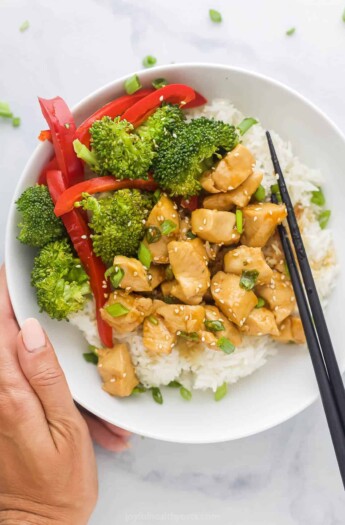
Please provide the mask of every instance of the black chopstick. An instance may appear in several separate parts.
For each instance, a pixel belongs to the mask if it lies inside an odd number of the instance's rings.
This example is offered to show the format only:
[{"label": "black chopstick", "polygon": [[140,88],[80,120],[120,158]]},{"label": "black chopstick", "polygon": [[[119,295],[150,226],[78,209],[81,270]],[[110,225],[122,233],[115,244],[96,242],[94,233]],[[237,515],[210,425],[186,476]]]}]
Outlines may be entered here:
[{"label": "black chopstick", "polygon": [[[289,238],[285,227],[281,224],[278,229],[291,278],[314,369],[320,392],[338,463],[343,483],[345,489],[345,392],[343,383],[318,295],[293,208],[270,134],[266,132],[272,160],[277,177],[282,200],[286,206],[288,214],[288,222],[305,288],[303,287]],[[272,195],[271,202],[277,202],[276,196]]]},{"label": "black chopstick", "polygon": [[[321,397],[337,460],[344,487],[345,489],[345,434],[344,430],[328,375],[325,366],[317,335],[300,276],[296,263],[290,241],[286,229],[283,225],[279,225],[278,230],[280,237],[296,299],[307,342]],[[274,203],[277,203],[277,197],[273,193],[270,200]]]},{"label": "black chopstick", "polygon": [[287,218],[300,269],[303,279],[311,310],[323,353],[324,360],[333,390],[342,422],[345,430],[345,394],[344,385],[338,365],[329,332],[326,323],[314,280],[309,263],[292,204],[272,140],[269,132],[266,132],[268,143],[275,172],[278,178],[278,183],[282,199],[287,209],[288,214]]}]

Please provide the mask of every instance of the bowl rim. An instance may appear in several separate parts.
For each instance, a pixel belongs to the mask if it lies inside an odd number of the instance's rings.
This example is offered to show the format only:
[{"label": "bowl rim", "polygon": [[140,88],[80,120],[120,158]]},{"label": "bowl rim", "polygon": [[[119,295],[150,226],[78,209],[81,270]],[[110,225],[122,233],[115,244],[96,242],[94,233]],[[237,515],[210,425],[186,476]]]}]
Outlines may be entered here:
[{"label": "bowl rim", "polygon": [[[173,74],[174,70],[194,69],[219,70],[243,74],[262,80],[297,98],[300,102],[307,106],[327,122],[327,123],[343,142],[345,147],[345,135],[327,114],[317,106],[304,95],[284,83],[269,76],[246,68],[231,66],[222,63],[208,62],[178,62],[180,63],[163,65],[147,69],[139,69],[109,82],[91,92],[71,107],[73,116],[83,106],[87,104],[113,86],[116,88],[128,78],[136,73],[140,77],[150,76],[153,71],[159,74],[165,71]],[[310,394],[305,401],[281,416],[276,418],[274,422],[263,424],[253,431],[232,432],[232,437],[222,436],[217,439],[200,439],[196,441],[187,437],[183,439],[169,438],[165,436],[161,437],[149,432],[142,434],[150,438],[168,442],[184,444],[203,444],[218,443],[236,440],[255,435],[275,427],[287,421],[305,410],[318,400],[319,394],[316,386],[315,392]],[[6,267],[10,267],[9,262],[10,245],[15,240],[10,236],[15,214],[15,203],[19,186],[26,178],[28,173],[35,164],[36,155],[45,147],[45,142],[38,144],[31,154],[18,180],[11,200],[6,224],[5,239],[5,254],[4,261]],[[101,409],[92,409],[92,414],[111,423],[107,414],[103,413]],[[88,406],[72,393],[74,401],[86,410],[89,410]],[[14,289],[14,279],[8,279],[8,285],[10,298]],[[136,429],[124,423],[121,427],[131,432],[137,433]],[[345,364],[341,369],[342,374],[345,370]],[[17,320],[21,325],[21,319]]]}]

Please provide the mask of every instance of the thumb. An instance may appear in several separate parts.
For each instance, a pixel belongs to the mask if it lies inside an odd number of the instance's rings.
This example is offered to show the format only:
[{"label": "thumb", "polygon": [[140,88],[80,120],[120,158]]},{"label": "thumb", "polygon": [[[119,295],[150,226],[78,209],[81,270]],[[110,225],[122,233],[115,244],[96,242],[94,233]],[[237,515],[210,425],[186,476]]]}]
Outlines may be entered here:
[{"label": "thumb", "polygon": [[63,420],[75,415],[76,409],[63,372],[60,366],[53,348],[50,342],[38,321],[33,318],[29,318],[23,323],[21,331],[18,336],[17,343],[18,359],[23,372],[31,386],[40,400],[48,422]]}]

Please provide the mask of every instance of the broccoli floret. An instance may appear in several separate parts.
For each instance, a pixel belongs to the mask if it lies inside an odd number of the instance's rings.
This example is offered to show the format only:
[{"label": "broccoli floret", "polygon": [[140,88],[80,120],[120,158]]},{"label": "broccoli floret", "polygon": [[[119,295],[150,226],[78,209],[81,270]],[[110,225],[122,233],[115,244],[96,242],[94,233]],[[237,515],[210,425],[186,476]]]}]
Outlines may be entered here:
[{"label": "broccoli floret", "polygon": [[173,136],[167,134],[160,142],[154,166],[154,177],[161,187],[172,195],[192,196],[198,193],[201,188],[199,180],[201,174],[213,164],[213,157],[220,158],[222,154],[233,149],[238,142],[238,136],[235,127],[226,123],[201,117],[178,126]]},{"label": "broccoli floret", "polygon": [[169,105],[169,104],[161,107],[156,110],[142,125],[138,127],[136,131],[144,141],[151,141],[153,147],[156,148],[163,137],[168,134],[175,131],[178,126],[185,120],[185,116],[182,110],[176,105]]},{"label": "broccoli floret", "polygon": [[21,222],[17,225],[20,229],[18,239],[23,243],[33,247],[42,247],[48,243],[63,237],[66,233],[61,219],[56,217],[54,213],[54,205],[49,192],[45,185],[37,185],[27,188],[22,194],[16,202],[17,208],[21,215]]},{"label": "broccoli floret", "polygon": [[59,320],[64,319],[70,314],[83,308],[86,300],[86,296],[90,293],[90,286],[88,277],[81,265],[80,259],[75,256],[67,239],[62,239],[50,243],[43,247],[34,261],[34,265],[31,276],[31,284],[36,290],[38,304],[41,310],[47,312],[50,317]]},{"label": "broccoli floret", "polygon": [[90,227],[93,231],[92,237],[94,253],[101,257],[105,264],[112,264],[113,260],[116,255],[122,255],[130,257],[137,255],[139,245],[145,233],[145,222],[154,204],[153,196],[149,193],[138,190],[123,189],[115,192],[111,195],[98,199],[87,195],[80,203],[83,208],[92,212]]},{"label": "broccoli floret", "polygon": [[91,167],[101,175],[109,173],[121,179],[128,178],[145,178],[153,158],[153,151],[151,143],[142,140],[134,131],[133,125],[117,116],[114,120],[106,116],[95,122],[90,129],[92,153],[97,161]]}]

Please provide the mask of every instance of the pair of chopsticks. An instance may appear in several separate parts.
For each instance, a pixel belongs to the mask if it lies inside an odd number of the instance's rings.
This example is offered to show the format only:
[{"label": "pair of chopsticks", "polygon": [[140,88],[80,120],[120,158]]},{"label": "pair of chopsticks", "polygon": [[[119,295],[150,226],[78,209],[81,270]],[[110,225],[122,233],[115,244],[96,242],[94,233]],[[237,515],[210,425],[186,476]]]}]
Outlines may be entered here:
[{"label": "pair of chopsticks", "polygon": [[[282,200],[287,209],[287,219],[298,262],[298,267],[297,265],[288,234],[284,225],[279,225],[278,229],[296,299],[321,397],[340,471],[344,487],[345,489],[345,393],[344,386],[319,298],[292,204],[272,140],[270,133],[266,133],[272,161],[277,179]],[[273,193],[270,201],[277,203],[277,196]]]}]

